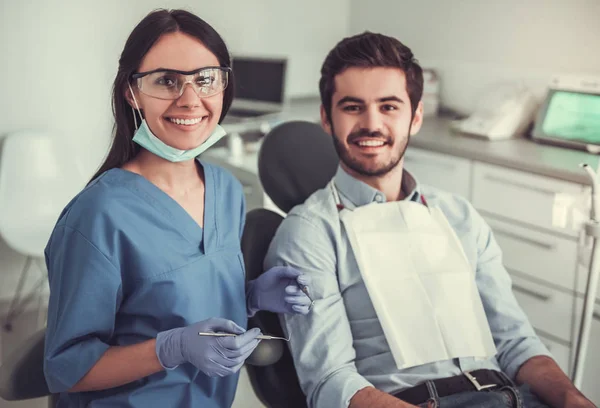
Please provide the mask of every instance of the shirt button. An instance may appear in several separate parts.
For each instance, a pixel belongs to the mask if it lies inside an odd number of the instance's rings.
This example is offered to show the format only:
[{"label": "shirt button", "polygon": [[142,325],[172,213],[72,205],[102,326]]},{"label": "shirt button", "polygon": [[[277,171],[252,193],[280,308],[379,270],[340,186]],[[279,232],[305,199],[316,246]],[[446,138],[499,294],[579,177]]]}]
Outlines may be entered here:
[{"label": "shirt button", "polygon": [[379,203],[383,202],[384,201],[382,196],[378,194],[377,194],[375,198],[375,200]]}]

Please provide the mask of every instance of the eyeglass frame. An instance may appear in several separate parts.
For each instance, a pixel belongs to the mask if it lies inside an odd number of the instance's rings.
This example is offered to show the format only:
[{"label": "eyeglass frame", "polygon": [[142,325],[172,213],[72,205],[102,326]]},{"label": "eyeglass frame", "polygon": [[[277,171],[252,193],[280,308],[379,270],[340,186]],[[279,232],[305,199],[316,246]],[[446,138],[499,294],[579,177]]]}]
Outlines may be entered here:
[{"label": "eyeglass frame", "polygon": [[[177,98],[171,99],[164,99],[149,95],[143,92],[140,87],[138,80],[146,76],[157,72],[166,71],[188,76],[199,72],[205,70],[214,69],[218,69],[224,71],[227,75],[227,84],[225,88],[220,92],[223,92],[229,85],[229,80],[233,70],[229,67],[217,66],[208,66],[204,67],[190,71],[184,71],[173,69],[162,68],[158,68],[154,70],[131,74],[131,79],[136,81],[136,85],[139,90],[146,95],[157,99],[168,100],[175,100],[179,98],[183,95],[185,85],[191,81],[186,81],[182,86],[182,90],[180,94]],[[204,98],[196,92],[195,92],[199,96],[197,97]],[[206,97],[217,95],[217,93]]]}]

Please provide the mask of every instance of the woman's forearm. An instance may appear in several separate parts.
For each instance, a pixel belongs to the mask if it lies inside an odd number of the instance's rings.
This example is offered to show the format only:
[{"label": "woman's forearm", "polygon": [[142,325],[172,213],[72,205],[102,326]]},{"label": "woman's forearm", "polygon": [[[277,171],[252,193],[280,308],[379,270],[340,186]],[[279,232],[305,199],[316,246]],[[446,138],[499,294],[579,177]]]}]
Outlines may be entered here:
[{"label": "woman's forearm", "polygon": [[150,340],[138,344],[127,346],[115,346],[108,349],[90,370],[69,392],[77,392],[101,390],[112,388],[123,385],[163,370],[155,351],[156,340]]}]

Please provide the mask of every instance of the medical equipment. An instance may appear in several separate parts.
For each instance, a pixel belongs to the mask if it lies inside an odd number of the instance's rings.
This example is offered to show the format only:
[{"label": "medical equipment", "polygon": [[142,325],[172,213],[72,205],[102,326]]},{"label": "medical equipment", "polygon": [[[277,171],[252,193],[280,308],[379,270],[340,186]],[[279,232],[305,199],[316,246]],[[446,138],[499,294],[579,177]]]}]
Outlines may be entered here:
[{"label": "medical equipment", "polygon": [[585,150],[595,154],[600,153],[600,77],[561,76],[554,78],[548,89],[547,94],[537,117],[531,138],[536,141],[558,145],[570,148]]},{"label": "medical equipment", "polygon": [[286,77],[288,62],[287,57],[270,57],[233,55],[231,61],[235,78],[235,96],[229,112],[229,116],[243,119],[257,117],[281,112],[285,106]]},{"label": "medical equipment", "polygon": [[537,106],[535,98],[531,90],[524,86],[511,84],[500,86],[487,93],[483,99],[479,101],[477,110],[469,117],[451,124],[453,129],[468,135],[484,138],[491,141],[507,139],[523,135],[534,117]]},{"label": "medical equipment", "polygon": [[[301,274],[302,272],[291,267],[283,266],[275,266],[263,273],[255,279],[248,282],[246,287],[247,305],[249,315],[252,316],[259,310],[268,311],[275,313],[308,314],[310,310],[311,300],[303,293],[298,292],[297,287],[299,284],[306,285],[310,285],[310,276]],[[285,292],[285,296],[280,295]]]},{"label": "medical equipment", "polygon": [[312,297],[310,295],[308,291],[308,287],[304,285],[300,284],[298,284],[299,287],[302,292],[308,297],[311,302],[309,308],[310,309],[314,305],[314,301]]},{"label": "medical equipment", "polygon": [[593,243],[587,283],[586,288],[575,357],[573,373],[573,382],[576,387],[581,389],[584,370],[584,364],[588,346],[592,321],[594,310],[594,304],[598,287],[598,283],[600,276],[600,245],[598,241],[600,237],[600,226],[598,218],[600,191],[600,181],[598,170],[596,172],[587,164],[581,164],[581,166],[587,173],[592,184],[591,196],[592,194],[591,205],[590,219],[585,226],[585,234],[593,238]]},{"label": "medical equipment", "polygon": [[225,67],[206,67],[192,71],[166,70],[161,68],[156,70],[133,74],[131,78],[136,80],[138,88],[141,92],[147,95],[158,99],[169,100],[174,100],[179,98],[183,94],[186,84],[190,83],[199,98],[204,98],[212,96],[224,91],[228,85],[231,68]]},{"label": "medical equipment", "polygon": [[[238,334],[230,333],[225,333],[203,332],[198,332],[198,335],[201,336],[223,337],[227,337],[238,336]],[[255,337],[257,338],[255,339],[265,340],[283,340],[289,342],[288,338],[274,336],[266,335],[259,335]]]}]

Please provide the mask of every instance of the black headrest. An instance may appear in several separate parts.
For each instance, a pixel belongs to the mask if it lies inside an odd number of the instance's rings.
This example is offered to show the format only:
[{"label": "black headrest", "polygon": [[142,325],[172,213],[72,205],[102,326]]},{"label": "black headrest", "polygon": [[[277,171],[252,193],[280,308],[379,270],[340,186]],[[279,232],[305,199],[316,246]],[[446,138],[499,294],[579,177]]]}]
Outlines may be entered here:
[{"label": "black headrest", "polygon": [[335,174],[339,160],[333,144],[332,138],[318,124],[304,121],[291,121],[279,125],[270,131],[265,137],[260,150],[258,160],[259,177],[265,192],[280,209],[287,213],[295,206],[301,204],[315,191],[326,186]]}]

